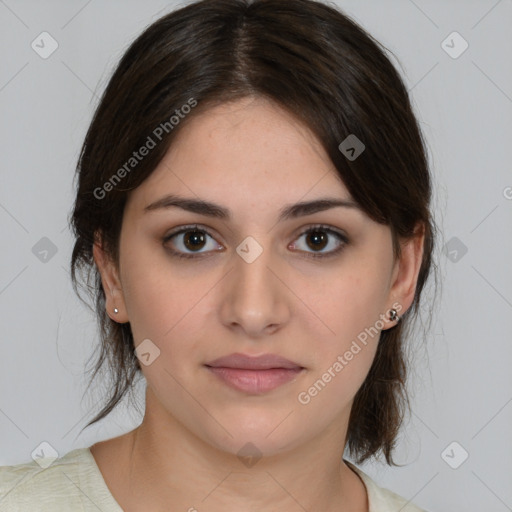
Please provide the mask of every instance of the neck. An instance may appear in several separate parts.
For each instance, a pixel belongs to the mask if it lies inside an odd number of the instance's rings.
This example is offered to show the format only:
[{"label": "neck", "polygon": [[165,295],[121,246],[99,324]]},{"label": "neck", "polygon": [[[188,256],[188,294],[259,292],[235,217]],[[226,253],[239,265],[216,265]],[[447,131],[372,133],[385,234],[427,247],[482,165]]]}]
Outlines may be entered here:
[{"label": "neck", "polygon": [[[124,441],[116,446],[122,462],[116,466],[125,472],[117,478],[125,484],[119,483],[116,499],[125,511],[145,509],[155,511],[163,510],[225,512],[243,510],[254,510],[260,512],[309,510],[366,512],[368,508],[366,490],[360,479],[343,461],[343,440],[339,438],[339,424],[332,428],[319,439],[317,438],[299,446],[270,456],[258,454],[248,446],[240,455],[226,452],[201,439],[168,414],[160,414],[156,405],[147,403],[155,399],[148,391],[145,417],[140,426],[122,437]],[[123,484],[126,490],[119,490]]]}]

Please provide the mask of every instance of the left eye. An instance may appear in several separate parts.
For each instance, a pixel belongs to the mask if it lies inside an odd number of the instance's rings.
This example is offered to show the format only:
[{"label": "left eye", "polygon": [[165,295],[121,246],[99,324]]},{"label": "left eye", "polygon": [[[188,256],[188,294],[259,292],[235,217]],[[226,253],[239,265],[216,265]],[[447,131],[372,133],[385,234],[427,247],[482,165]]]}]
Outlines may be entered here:
[{"label": "left eye", "polygon": [[[348,242],[348,240],[346,236],[340,232],[324,226],[316,226],[309,229],[300,235],[299,239],[305,236],[306,244],[314,252],[310,253],[306,250],[305,251],[307,257],[326,257],[334,255],[341,251]],[[320,252],[323,249],[331,245],[331,250]],[[292,244],[297,249],[297,241]],[[333,234],[336,242],[332,242]],[[299,250],[303,251],[305,250],[299,247]]]}]

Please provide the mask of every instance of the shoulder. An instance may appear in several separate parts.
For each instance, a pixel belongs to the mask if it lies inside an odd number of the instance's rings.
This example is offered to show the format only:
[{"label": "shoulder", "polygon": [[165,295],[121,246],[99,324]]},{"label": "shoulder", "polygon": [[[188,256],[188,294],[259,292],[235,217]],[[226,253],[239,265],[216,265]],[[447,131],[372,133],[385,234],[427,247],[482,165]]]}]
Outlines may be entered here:
[{"label": "shoulder", "polygon": [[0,466],[0,512],[62,512],[100,510],[108,512],[114,509],[106,507],[109,496],[102,493],[103,487],[97,485],[100,473],[88,448],[81,448],[70,451],[65,455],[53,461],[32,461],[9,466]]},{"label": "shoulder", "polygon": [[369,508],[369,512],[428,512],[422,509],[421,509],[403,497],[388,489],[380,487],[372,478],[354,465],[348,461],[345,461],[349,467],[355,471],[360,477],[365,485],[368,494]]}]

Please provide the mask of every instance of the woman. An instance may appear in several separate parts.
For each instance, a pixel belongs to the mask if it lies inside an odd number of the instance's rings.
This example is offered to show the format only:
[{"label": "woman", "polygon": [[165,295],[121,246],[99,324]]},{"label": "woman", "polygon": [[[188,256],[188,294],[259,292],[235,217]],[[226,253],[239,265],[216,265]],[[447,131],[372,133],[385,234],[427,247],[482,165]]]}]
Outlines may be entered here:
[{"label": "woman", "polygon": [[71,260],[75,286],[84,277],[95,298],[103,344],[96,371],[107,361],[116,378],[103,409],[88,426],[108,415],[141,372],[147,381],[145,415],[141,425],[124,435],[72,451],[44,468],[34,462],[0,469],[1,510],[202,511],[231,510],[416,511],[420,509],[375,482],[344,457],[345,450],[359,463],[382,454],[389,465],[407,403],[404,331],[419,309],[421,293],[430,272],[435,230],[430,211],[431,182],[423,140],[402,80],[377,42],[341,12],[314,0],[212,0],[193,3],[157,20],[129,47],[109,82],[87,133],[78,164],[78,188],[72,219],[76,240]]}]

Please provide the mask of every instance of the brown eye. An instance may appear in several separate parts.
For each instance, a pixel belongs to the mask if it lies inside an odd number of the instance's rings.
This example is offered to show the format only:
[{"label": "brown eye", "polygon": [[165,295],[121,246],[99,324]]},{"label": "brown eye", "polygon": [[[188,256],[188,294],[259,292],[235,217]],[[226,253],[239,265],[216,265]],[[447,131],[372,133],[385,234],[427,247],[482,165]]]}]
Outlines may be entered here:
[{"label": "brown eye", "polygon": [[[348,238],[342,233],[329,227],[320,225],[312,227],[301,234],[297,240],[305,236],[305,245],[294,241],[293,248],[303,252],[305,257],[322,258],[333,256],[340,252],[349,242]],[[324,251],[325,248],[330,246],[332,249]]]},{"label": "brown eye", "polygon": [[199,231],[186,231],[183,238],[183,243],[186,248],[193,251],[196,250],[201,249],[205,243],[206,238],[203,232]]},{"label": "brown eye", "polygon": [[196,226],[185,226],[180,229],[169,234],[164,237],[163,242],[164,247],[174,256],[185,258],[192,258],[210,255],[217,250],[222,247],[217,244],[213,243],[214,239],[212,235],[207,231]]},{"label": "brown eye", "polygon": [[327,245],[328,241],[328,237],[325,232],[319,231],[309,231],[307,234],[307,238],[308,242],[307,243],[309,247],[315,250],[321,250]]}]

